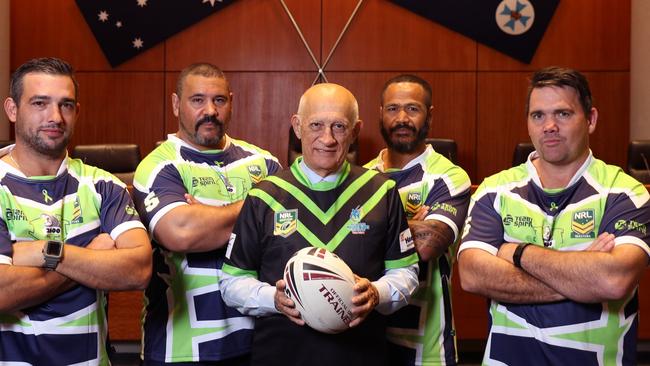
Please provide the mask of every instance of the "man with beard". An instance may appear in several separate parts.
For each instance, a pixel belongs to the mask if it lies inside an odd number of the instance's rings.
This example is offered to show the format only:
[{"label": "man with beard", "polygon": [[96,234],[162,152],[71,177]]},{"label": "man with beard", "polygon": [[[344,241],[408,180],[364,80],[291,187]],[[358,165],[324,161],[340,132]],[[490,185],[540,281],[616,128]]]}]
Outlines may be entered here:
[{"label": "man with beard", "polygon": [[109,173],[67,156],[66,148],[73,131],[80,108],[77,97],[77,83],[70,65],[54,57],[29,60],[15,71],[10,82],[10,96],[4,101],[4,109],[10,121],[15,124],[16,144],[0,150],[0,201],[2,206],[0,220],[0,364],[65,365],[72,364],[103,365],[109,362],[105,345],[107,333],[104,290],[131,290],[145,288],[151,273],[151,249],[146,232],[139,219],[125,185]]},{"label": "man with beard", "polygon": [[596,159],[589,148],[589,137],[596,129],[598,110],[592,106],[591,92],[586,77],[574,70],[550,66],[534,73],[530,81],[526,106],[528,132],[536,151],[530,154],[526,163],[498,173],[484,180],[473,195],[458,255],[461,283],[464,289],[490,298],[490,330],[483,365],[636,365],[636,348],[638,317],[638,284],[648,265],[650,235],[647,229],[650,218],[650,196],[644,186],[617,167]]},{"label": "man with beard", "polygon": [[[291,119],[294,132],[301,141],[303,156],[297,159],[290,168],[266,179],[249,193],[233,231],[221,282],[224,300],[241,311],[257,317],[252,355],[252,365],[328,365],[390,365],[385,355],[385,318],[380,314],[389,314],[404,306],[417,286],[417,256],[394,182],[374,171],[349,164],[345,158],[350,145],[359,134],[361,122],[358,118],[358,104],[352,93],[340,85],[325,83],[312,86],[301,97],[297,112]],[[284,294],[286,284],[282,279],[285,265],[294,252],[305,247],[324,248],[333,252],[346,262],[356,277],[349,329],[337,334],[321,333],[305,325],[293,301]]]},{"label": "man with beard", "polygon": [[415,75],[402,74],[387,81],[381,94],[380,119],[381,132],[387,146],[375,159],[366,164],[366,168],[372,168],[385,173],[396,182],[420,260],[420,286],[407,306],[390,316],[388,332],[390,365],[454,365],[457,361],[451,304],[450,278],[452,270],[453,251],[448,249],[458,238],[466,213],[469,201],[470,183],[468,175],[425,142],[432,118],[432,91],[429,83]]},{"label": "man with beard", "polygon": [[279,170],[278,160],[265,151],[245,142],[231,138],[225,133],[232,114],[233,95],[223,72],[214,65],[203,63],[189,66],[181,72],[171,101],[174,115],[178,117],[179,130],[148,155],[137,168],[134,181],[136,205],[152,235],[154,266],[154,275],[146,292],[143,343],[143,359],[145,365],[198,362],[222,365],[246,365],[248,361],[253,324],[253,320],[224,305],[218,285],[226,244],[247,192],[264,177]]}]

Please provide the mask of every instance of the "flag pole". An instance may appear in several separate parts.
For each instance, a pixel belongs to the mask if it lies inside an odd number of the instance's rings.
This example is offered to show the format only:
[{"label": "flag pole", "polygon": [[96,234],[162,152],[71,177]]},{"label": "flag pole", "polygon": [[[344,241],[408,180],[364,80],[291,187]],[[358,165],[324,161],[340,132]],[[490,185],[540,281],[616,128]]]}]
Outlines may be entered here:
[{"label": "flag pole", "polygon": [[312,51],[301,30],[287,6],[284,0],[279,0],[292,23],[302,41],[310,56],[312,60],[318,69],[318,74],[316,80],[311,84],[313,85],[320,77],[327,82],[327,79],[322,68],[316,59]]}]

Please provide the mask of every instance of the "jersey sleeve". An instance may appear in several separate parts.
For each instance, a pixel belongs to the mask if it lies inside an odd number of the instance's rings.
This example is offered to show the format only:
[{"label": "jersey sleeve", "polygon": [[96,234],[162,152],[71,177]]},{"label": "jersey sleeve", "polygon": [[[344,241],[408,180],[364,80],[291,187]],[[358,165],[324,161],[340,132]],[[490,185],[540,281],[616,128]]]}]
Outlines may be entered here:
[{"label": "jersey sleeve", "polygon": [[156,224],[161,217],[172,209],[181,205],[187,204],[184,196],[187,192],[180,174],[173,164],[161,164],[161,169],[151,169],[147,172],[140,172],[136,171],[136,179],[134,183],[134,195],[136,207],[149,231],[153,233]]},{"label": "jersey sleeve", "polygon": [[501,216],[494,208],[494,203],[497,198],[497,194],[493,192],[485,193],[480,187],[471,199],[468,213],[463,231],[462,240],[458,253],[467,248],[477,248],[485,250],[496,255],[500,246],[504,241],[504,231]]},{"label": "jersey sleeve", "polygon": [[460,187],[466,187],[456,191],[454,187],[450,187],[443,179],[439,180],[430,191],[424,204],[430,207],[426,220],[434,219],[443,222],[451,228],[454,234],[454,243],[459,236],[459,231],[465,220],[469,204],[470,196],[470,181],[466,174],[462,172],[465,177],[464,182]]},{"label": "jersey sleeve", "polygon": [[650,234],[647,227],[650,222],[650,201],[647,190],[640,183],[636,182],[636,185],[632,189],[618,193],[609,195],[607,201],[600,227],[599,234],[605,232],[614,234],[616,238],[616,244],[632,244],[641,247],[650,257]]},{"label": "jersey sleeve", "polygon": [[109,233],[112,238],[115,239],[124,232],[136,228],[140,228],[144,229],[131,197],[125,188],[111,181],[102,181],[95,183],[95,188],[101,197],[100,217],[101,227],[103,232]]},{"label": "jersey sleeve", "polygon": [[399,195],[397,188],[394,186],[388,189],[387,195],[388,219],[389,223],[388,227],[385,260],[385,270],[408,267],[418,262],[418,256],[415,250],[414,242],[407,222],[405,213]]},{"label": "jersey sleeve", "polygon": [[254,196],[257,190],[253,189],[246,198],[235,225],[226,252],[220,283],[223,299],[227,305],[235,308],[242,313],[251,316],[263,316],[278,313],[274,303],[275,285],[258,280],[262,254],[263,225],[258,219],[262,202]]},{"label": "jersey sleeve", "polygon": [[279,164],[277,160],[269,159],[270,158],[265,158],[265,160],[267,168],[267,175],[269,176],[274,174],[278,172],[282,169],[281,165]]},{"label": "jersey sleeve", "polygon": [[259,190],[254,188],[249,193],[245,200],[232,232],[231,237],[226,252],[225,262],[222,270],[232,276],[250,276],[258,278],[258,273],[262,252],[263,227],[260,210],[262,209],[263,202],[254,196]]}]

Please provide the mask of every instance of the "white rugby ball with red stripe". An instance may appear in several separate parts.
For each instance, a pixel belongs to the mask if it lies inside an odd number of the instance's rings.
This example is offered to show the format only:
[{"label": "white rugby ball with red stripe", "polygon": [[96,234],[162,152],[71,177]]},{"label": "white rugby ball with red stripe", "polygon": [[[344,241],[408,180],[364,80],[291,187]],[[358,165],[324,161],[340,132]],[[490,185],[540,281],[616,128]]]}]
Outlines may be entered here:
[{"label": "white rugby ball with red stripe", "polygon": [[348,324],[354,319],[352,312],[352,298],[354,294],[353,287],[355,282],[353,273],[346,263],[336,255],[322,248],[308,247],[298,251],[290,258],[285,267],[284,278],[286,285],[285,294],[293,300],[303,319],[307,325],[321,332],[332,334],[341,332],[349,328]]}]

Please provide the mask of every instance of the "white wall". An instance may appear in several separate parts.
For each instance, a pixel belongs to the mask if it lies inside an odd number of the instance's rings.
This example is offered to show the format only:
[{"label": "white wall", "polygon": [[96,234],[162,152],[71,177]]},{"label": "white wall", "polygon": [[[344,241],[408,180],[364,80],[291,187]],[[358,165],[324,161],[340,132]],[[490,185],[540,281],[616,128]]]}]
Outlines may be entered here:
[{"label": "white wall", "polygon": [[630,140],[646,139],[650,139],[650,21],[650,1],[646,0],[631,0],[631,45],[630,94],[631,98],[630,113]]},{"label": "white wall", "polygon": [[[10,70],[10,4],[10,0],[0,0],[0,101],[4,101],[4,100],[8,94]],[[0,108],[1,112],[0,113],[0,140],[9,139],[9,123],[4,112],[4,108]]]}]

